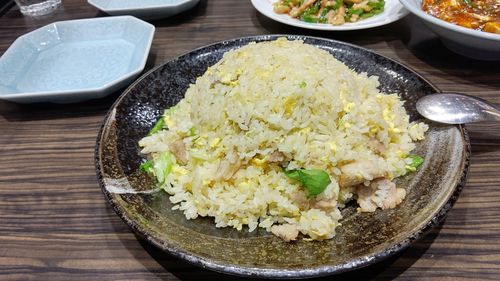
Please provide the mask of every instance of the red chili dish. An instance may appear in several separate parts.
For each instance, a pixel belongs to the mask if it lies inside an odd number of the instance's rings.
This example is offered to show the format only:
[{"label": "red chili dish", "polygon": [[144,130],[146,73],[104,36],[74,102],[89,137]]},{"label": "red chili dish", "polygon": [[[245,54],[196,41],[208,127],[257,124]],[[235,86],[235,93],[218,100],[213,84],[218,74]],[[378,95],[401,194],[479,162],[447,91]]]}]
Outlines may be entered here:
[{"label": "red chili dish", "polygon": [[422,10],[429,14],[446,21],[452,23],[465,27],[486,32],[500,34],[500,0],[422,0]]}]

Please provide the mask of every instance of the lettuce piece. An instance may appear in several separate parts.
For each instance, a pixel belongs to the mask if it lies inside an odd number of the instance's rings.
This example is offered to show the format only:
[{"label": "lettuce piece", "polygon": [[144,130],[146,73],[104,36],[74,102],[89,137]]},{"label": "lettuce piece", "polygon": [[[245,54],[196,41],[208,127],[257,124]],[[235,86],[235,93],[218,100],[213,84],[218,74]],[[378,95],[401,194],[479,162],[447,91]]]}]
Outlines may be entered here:
[{"label": "lettuce piece", "polygon": [[158,156],[153,162],[153,170],[158,182],[162,185],[165,181],[167,176],[171,173],[173,166],[174,162],[170,153],[171,152],[164,152]]}]

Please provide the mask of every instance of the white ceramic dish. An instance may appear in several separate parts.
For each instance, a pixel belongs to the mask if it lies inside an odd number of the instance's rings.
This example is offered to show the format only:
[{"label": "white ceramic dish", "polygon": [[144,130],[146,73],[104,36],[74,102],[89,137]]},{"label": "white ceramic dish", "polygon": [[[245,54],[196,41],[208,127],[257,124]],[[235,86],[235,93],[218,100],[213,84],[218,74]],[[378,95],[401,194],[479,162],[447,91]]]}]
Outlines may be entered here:
[{"label": "white ceramic dish", "polygon": [[400,3],[398,0],[386,0],[384,10],[381,14],[353,23],[347,23],[343,25],[335,26],[330,24],[310,23],[298,20],[284,14],[278,14],[273,11],[273,3],[277,2],[277,0],[251,0],[254,7],[261,13],[267,17],[282,23],[293,26],[309,29],[335,31],[342,31],[364,29],[385,25],[400,19],[409,13]]},{"label": "white ceramic dish", "polygon": [[484,60],[500,60],[500,34],[495,34],[471,29],[463,27],[441,20],[422,11],[421,6],[421,0],[400,0],[403,5],[413,14],[420,18],[432,31],[439,35],[441,40],[446,47],[455,52],[468,57]]},{"label": "white ceramic dish", "polygon": [[168,17],[180,13],[193,7],[200,1],[198,0],[88,0],[88,3],[94,6],[100,10],[111,15],[132,15],[140,18],[149,20]]},{"label": "white ceramic dish", "polygon": [[155,28],[150,24],[130,16],[124,16],[55,22],[19,37],[0,58],[0,99],[21,103],[44,102],[68,103],[103,97],[125,86],[134,80],[144,69],[153,37]]}]

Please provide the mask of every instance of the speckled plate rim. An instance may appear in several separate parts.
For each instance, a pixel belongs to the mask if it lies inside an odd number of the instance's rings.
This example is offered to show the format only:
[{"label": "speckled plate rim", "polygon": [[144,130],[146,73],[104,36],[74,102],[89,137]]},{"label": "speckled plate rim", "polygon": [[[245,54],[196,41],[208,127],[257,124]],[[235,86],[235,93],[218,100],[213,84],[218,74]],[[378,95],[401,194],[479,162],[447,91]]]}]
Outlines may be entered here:
[{"label": "speckled plate rim", "polygon": [[401,241],[394,243],[389,247],[372,255],[367,255],[341,264],[302,269],[279,269],[239,266],[235,266],[216,262],[209,259],[194,255],[165,241],[163,242],[147,234],[145,229],[128,217],[112,197],[110,192],[106,189],[101,170],[101,140],[105,137],[106,129],[114,118],[116,108],[130,91],[134,87],[150,74],[171,62],[181,59],[188,54],[219,45],[227,45],[239,41],[269,41],[281,37],[286,37],[292,40],[301,40],[310,39],[319,40],[329,43],[345,45],[381,57],[401,66],[411,72],[433,88],[436,93],[440,92],[436,86],[405,64],[364,48],[348,43],[319,37],[282,34],[273,34],[271,35],[263,35],[243,37],[221,41],[194,49],[159,65],[145,73],[127,88],[114,103],[106,115],[97,137],[95,151],[95,163],[97,178],[102,191],[106,199],[117,214],[133,231],[148,242],[174,256],[200,267],[227,274],[239,276],[279,279],[300,279],[318,277],[342,273],[371,265],[394,255],[404,250],[412,243],[421,238],[431,230],[442,222],[457,200],[466,182],[469,170],[471,149],[468,133],[464,126],[456,125],[460,132],[465,145],[463,153],[462,170],[458,183],[443,201],[441,208],[435,210],[429,221],[420,223],[411,234]]}]

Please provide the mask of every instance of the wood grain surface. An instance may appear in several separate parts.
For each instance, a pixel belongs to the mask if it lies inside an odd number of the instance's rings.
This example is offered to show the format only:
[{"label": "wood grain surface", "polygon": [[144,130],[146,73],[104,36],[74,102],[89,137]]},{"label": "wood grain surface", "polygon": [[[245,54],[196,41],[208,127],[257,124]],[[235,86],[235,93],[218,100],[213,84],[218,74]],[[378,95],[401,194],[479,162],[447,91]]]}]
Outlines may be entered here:
[{"label": "wood grain surface", "polygon": [[[20,105],[0,101],[0,280],[234,280],[235,278],[201,269],[169,256],[138,239],[107,205],[96,181],[93,157],[96,135],[107,110],[120,93],[120,91],[104,99],[69,105],[47,104]],[[201,0],[200,4],[190,11],[168,19],[152,21],[157,29],[146,69],[198,47],[221,40],[250,35],[271,34],[301,34],[331,38],[359,45],[394,59],[415,69],[443,91],[460,91],[482,97],[500,105],[500,67],[498,63],[476,61],[456,55],[445,49],[438,39],[416,18],[410,15],[394,24],[362,31],[340,32],[319,32],[290,27],[275,22],[259,14],[247,0]],[[473,153],[469,180],[458,201],[443,225],[399,255],[376,265],[329,279],[344,280],[394,279],[399,280],[500,280],[500,123],[468,125]],[[0,17],[0,55],[4,52],[17,37],[53,21],[106,16],[82,0],[63,0],[63,6],[53,14],[39,19],[24,18],[15,6]]]}]

